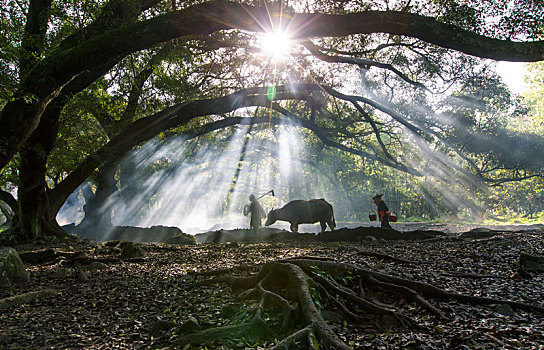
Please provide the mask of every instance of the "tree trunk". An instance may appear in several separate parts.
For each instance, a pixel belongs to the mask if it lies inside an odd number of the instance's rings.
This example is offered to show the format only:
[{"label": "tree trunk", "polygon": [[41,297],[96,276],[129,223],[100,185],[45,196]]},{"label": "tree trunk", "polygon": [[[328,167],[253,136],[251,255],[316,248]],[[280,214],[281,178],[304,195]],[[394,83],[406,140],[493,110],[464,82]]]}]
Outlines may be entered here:
[{"label": "tree trunk", "polygon": [[136,193],[138,193],[138,184],[136,180],[137,175],[138,165],[132,157],[125,157],[120,163],[119,183],[120,195],[121,200],[127,202],[131,200]]},{"label": "tree trunk", "polygon": [[117,191],[115,176],[117,168],[117,164],[108,163],[100,170],[97,176],[97,188],[93,198],[88,200],[86,196],[85,217],[79,226],[84,227],[98,227],[111,226],[112,212],[111,204],[108,203],[108,199]]},{"label": "tree trunk", "polygon": [[56,222],[55,215],[50,209],[45,180],[45,171],[46,161],[40,152],[38,152],[34,149],[26,148],[21,152],[20,181],[18,190],[19,208],[19,219],[21,240],[34,240],[46,234],[54,235],[60,237],[67,235]]},{"label": "tree trunk", "polygon": [[39,132],[34,133],[20,152],[21,160],[19,171],[18,201],[19,203],[19,224],[22,231],[20,233],[22,239],[36,240],[46,233],[60,237],[66,236],[66,234],[60,227],[56,221],[56,214],[58,210],[52,210],[49,200],[48,195],[47,185],[45,180],[47,159],[54,145],[58,130],[59,112],[53,116],[49,115],[40,122],[39,128]]}]

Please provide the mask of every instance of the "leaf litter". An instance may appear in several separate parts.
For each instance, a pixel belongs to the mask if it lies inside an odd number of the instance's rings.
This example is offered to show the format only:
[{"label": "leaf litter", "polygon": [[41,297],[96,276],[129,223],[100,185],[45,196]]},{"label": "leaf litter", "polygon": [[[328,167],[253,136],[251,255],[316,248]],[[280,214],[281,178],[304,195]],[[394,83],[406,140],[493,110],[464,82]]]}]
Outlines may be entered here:
[{"label": "leaf litter", "polygon": [[[11,289],[0,290],[0,298],[47,288],[56,288],[59,292],[58,296],[38,300],[3,311],[0,315],[0,349],[24,349],[28,348],[51,349],[65,348],[112,349],[170,348],[183,332],[181,327],[192,317],[202,329],[238,324],[248,321],[255,307],[249,302],[237,299],[237,294],[222,283],[207,285],[205,273],[223,270],[242,276],[258,272],[265,262],[300,257],[313,257],[360,265],[376,271],[431,284],[452,292],[503,299],[544,306],[544,283],[542,274],[534,274],[529,278],[516,278],[516,264],[521,252],[543,255],[542,230],[507,232],[492,239],[447,239],[424,241],[388,241],[332,242],[328,243],[291,240],[287,242],[202,244],[194,246],[170,246],[162,244],[139,244],[145,251],[143,262],[110,262],[105,270],[90,270],[85,267],[66,267],[62,263],[27,266],[31,276],[29,284]],[[344,320],[333,327],[341,339],[354,348],[383,349],[494,349],[499,348],[544,348],[544,318],[540,315],[497,305],[467,305],[452,301],[430,301],[448,315],[446,320],[438,320],[399,295],[385,295],[388,304],[416,319],[421,328],[417,330],[377,330],[369,324]],[[254,340],[241,336],[237,339],[226,339],[202,345],[202,349],[223,349],[270,348],[278,341],[274,338]],[[19,251],[49,248],[61,251],[83,251],[90,257],[100,258],[108,255],[95,253],[96,245],[92,243],[74,245],[51,245],[39,247],[19,246]],[[160,320],[165,321],[172,327],[152,335],[150,329]],[[76,269],[83,269],[89,278],[87,283],[78,279]],[[273,309],[264,318],[274,319]],[[59,269],[68,269],[67,275],[59,274]],[[475,278],[458,277],[468,273]],[[382,254],[373,257],[368,252]]]}]

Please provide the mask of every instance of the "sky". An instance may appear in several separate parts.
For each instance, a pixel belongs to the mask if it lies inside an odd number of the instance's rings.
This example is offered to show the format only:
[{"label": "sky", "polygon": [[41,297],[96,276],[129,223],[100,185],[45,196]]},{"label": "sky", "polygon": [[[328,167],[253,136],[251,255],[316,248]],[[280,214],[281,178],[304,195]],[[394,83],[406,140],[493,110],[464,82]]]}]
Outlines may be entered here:
[{"label": "sky", "polygon": [[513,92],[520,94],[524,92],[527,87],[524,81],[524,77],[527,70],[526,65],[528,64],[521,62],[510,62],[502,61],[497,64],[497,70],[498,74],[502,77],[503,81],[508,85]]}]

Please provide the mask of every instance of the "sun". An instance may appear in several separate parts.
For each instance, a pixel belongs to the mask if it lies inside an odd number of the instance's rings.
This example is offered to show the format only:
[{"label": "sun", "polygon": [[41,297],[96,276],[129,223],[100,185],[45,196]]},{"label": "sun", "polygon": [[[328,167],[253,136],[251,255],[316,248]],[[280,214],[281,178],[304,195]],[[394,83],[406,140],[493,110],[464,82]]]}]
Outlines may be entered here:
[{"label": "sun", "polygon": [[290,37],[287,32],[276,31],[274,32],[269,32],[264,34],[260,39],[261,46],[264,52],[276,61],[285,59],[287,57],[292,46],[292,42]]}]

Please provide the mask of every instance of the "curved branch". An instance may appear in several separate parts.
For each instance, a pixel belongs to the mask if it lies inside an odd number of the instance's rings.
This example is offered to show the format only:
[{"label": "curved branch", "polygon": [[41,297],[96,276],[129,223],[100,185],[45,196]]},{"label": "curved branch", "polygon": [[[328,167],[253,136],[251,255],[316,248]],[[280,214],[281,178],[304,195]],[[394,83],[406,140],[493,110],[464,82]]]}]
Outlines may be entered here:
[{"label": "curved branch", "polygon": [[[263,7],[244,5],[224,0],[214,0],[163,15],[98,35],[77,47],[59,52],[44,60],[42,66],[36,69],[36,73],[47,68],[63,66],[66,70],[61,73],[65,80],[81,71],[104,63],[110,59],[128,54],[174,38],[192,35],[208,35],[221,30],[238,29],[256,32],[261,32],[271,29],[269,8]],[[544,41],[526,42],[515,42],[487,37],[450,25],[442,23],[433,18],[404,12],[386,11],[367,11],[342,15],[333,15],[318,13],[281,13],[274,16],[280,16],[288,22],[288,27],[295,39],[305,39],[313,37],[339,37],[356,34],[386,33],[417,38],[430,43],[480,57],[499,60],[526,61],[538,61],[544,59]]]},{"label": "curved branch", "polygon": [[324,37],[333,36],[337,37],[358,34],[383,33],[411,37],[445,48],[451,49],[482,58],[511,61],[539,61],[544,59],[544,41],[524,42],[514,42],[510,40],[495,39],[466,30],[453,25],[443,23],[433,18],[407,12],[389,11],[368,11],[343,15],[332,15],[318,14],[318,18],[312,14],[297,14],[298,22],[309,23],[306,27],[295,34],[295,38]]},{"label": "curved branch", "polygon": [[375,54],[381,50],[391,47],[398,47],[396,46],[405,47],[411,47],[416,45],[414,43],[396,42],[392,42],[394,43],[381,44],[371,49],[359,51],[349,51],[341,50],[333,48],[323,48],[323,51],[343,55],[362,55]]},{"label": "curved branch", "polygon": [[41,56],[44,46],[48,24],[50,17],[52,0],[33,0],[29,2],[29,6],[25,28],[20,50],[22,54],[19,62],[20,76],[24,78],[32,66],[38,61]]},{"label": "curved branch", "polygon": [[[352,103],[359,102],[369,105],[385,113],[405,127],[409,130],[413,132],[414,135],[428,134],[433,136],[445,144],[444,145],[450,148],[454,151],[474,169],[479,173],[480,171],[477,165],[456,147],[442,137],[436,132],[426,127],[415,125],[406,120],[404,116],[390,108],[370,99],[361,96],[345,95],[331,88],[323,86],[323,90],[335,97],[348,101]],[[456,170],[463,172],[465,171],[459,167],[456,167]]]},{"label": "curved branch", "polygon": [[[335,142],[329,139],[321,129],[314,123],[300,118],[291,112],[276,104],[272,104],[272,108],[279,113],[301,124],[300,126],[305,128],[311,131],[326,145],[354,154],[384,163],[386,165],[394,167],[396,163],[391,163],[372,154],[351,148]],[[275,120],[268,117],[256,117],[252,118],[242,117],[230,117],[209,123],[195,130],[183,133],[184,136],[188,138],[193,138],[217,130],[230,126],[238,125],[261,124],[269,123],[274,124],[282,124],[281,120]],[[400,165],[398,165],[397,169],[401,170],[405,169]]]},{"label": "curved branch", "polygon": [[309,41],[304,41],[302,45],[311,52],[313,56],[323,61],[331,63],[343,63],[356,65],[362,68],[367,68],[370,66],[381,68],[389,70],[394,73],[402,79],[407,82],[415,86],[429,91],[429,89],[423,84],[415,81],[411,79],[392,65],[371,60],[351,57],[339,56],[331,56],[321,52],[319,47]]},{"label": "curved branch", "polygon": [[313,331],[311,325],[310,325],[303,328],[287,337],[280,342],[278,344],[271,348],[271,350],[286,350],[290,349],[292,344],[295,342],[299,341],[302,339],[306,339],[307,337],[312,335]]},{"label": "curved branch", "polygon": [[376,138],[386,157],[392,160],[394,159],[391,154],[387,151],[386,147],[380,135],[380,132],[375,122],[367,112],[355,101],[351,101],[352,105],[356,108],[363,117],[368,121],[372,128]]},{"label": "curved branch", "polygon": [[532,174],[534,175],[517,176],[513,175],[512,177],[507,177],[492,179],[485,178],[484,181],[491,184],[491,186],[499,186],[505,183],[509,182],[522,181],[527,180],[533,178],[540,178],[544,179],[544,175],[542,174]]},{"label": "curved branch", "polygon": [[[101,166],[107,161],[113,161],[118,159],[135,146],[155,136],[159,133],[184,124],[198,117],[212,115],[218,115],[234,111],[241,108],[257,106],[269,108],[270,102],[267,96],[268,88],[256,88],[244,89],[223,97],[188,101],[165,109],[152,115],[138,120],[130,124],[119,134],[98,150],[88,157],[61,182],[53,189],[49,193],[52,209],[60,208],[66,197],[74,190],[97,168]],[[278,86],[275,100],[307,98],[304,94],[304,90],[310,90],[317,87],[313,85]]]},{"label": "curved branch", "polygon": [[376,155],[344,145],[340,143],[330,140],[320,128],[314,122],[300,118],[284,108],[276,104],[272,104],[272,109],[296,121],[306,128],[314,132],[314,133],[325,145],[339,149],[343,151],[373,160],[379,161],[383,164],[402,171],[416,175],[420,175],[417,170],[402,164],[382,158]]}]

